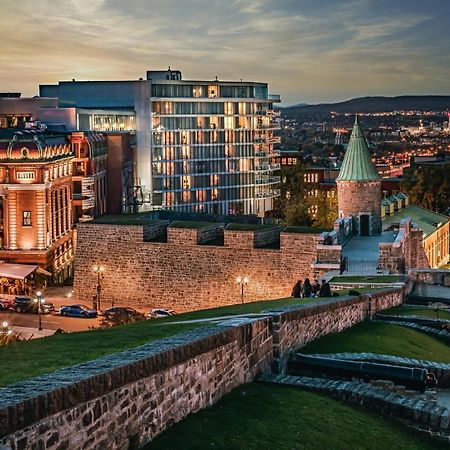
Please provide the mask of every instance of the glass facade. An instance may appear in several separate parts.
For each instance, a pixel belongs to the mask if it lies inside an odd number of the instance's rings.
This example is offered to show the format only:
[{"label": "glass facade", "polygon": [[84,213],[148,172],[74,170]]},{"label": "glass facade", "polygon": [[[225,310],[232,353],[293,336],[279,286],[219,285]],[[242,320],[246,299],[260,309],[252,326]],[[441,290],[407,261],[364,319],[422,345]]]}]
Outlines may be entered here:
[{"label": "glass facade", "polygon": [[274,134],[279,127],[275,119],[276,114],[273,110],[273,100],[269,100],[267,84],[259,83],[244,83],[196,82],[180,80],[160,83],[153,81],[151,90],[152,170],[153,188],[152,203],[155,208],[225,214],[262,214],[272,208],[272,199],[279,195],[278,184],[280,180],[276,173],[280,166],[271,161],[276,154],[274,147],[280,140]]}]

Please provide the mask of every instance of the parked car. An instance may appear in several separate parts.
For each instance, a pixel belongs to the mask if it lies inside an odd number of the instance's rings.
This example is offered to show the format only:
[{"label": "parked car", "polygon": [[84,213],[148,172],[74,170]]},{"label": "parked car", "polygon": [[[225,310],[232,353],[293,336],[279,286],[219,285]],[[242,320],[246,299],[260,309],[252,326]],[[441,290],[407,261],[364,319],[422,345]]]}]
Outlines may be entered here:
[{"label": "parked car", "polygon": [[65,305],[61,306],[59,312],[61,316],[77,317],[86,318],[93,318],[97,317],[97,310],[90,308],[85,305],[79,304],[73,305]]},{"label": "parked car", "polygon": [[12,300],[8,300],[3,298],[0,298],[0,310],[14,310],[14,303]]},{"label": "parked car", "polygon": [[117,315],[128,316],[128,317],[137,318],[141,316],[142,318],[142,314],[130,307],[113,307],[108,309],[107,309],[103,312],[103,316],[110,317]]},{"label": "parked car", "polygon": [[[16,296],[13,303],[13,309],[19,313],[23,312],[30,313],[38,313],[39,303],[36,299],[28,296]],[[41,314],[47,314],[55,310],[53,303],[49,303],[42,299],[41,302]]]},{"label": "parked car", "polygon": [[153,309],[147,313],[147,318],[159,318],[168,317],[176,314],[177,313],[173,310],[161,308],[157,308],[159,309]]}]

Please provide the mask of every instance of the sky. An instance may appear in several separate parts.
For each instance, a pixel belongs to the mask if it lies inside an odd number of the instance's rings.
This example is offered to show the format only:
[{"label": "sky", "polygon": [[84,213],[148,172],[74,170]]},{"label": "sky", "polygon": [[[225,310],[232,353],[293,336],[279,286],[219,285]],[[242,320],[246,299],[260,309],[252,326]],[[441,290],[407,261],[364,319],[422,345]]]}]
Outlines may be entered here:
[{"label": "sky", "polygon": [[282,104],[333,102],[366,95],[450,95],[450,0],[140,0],[0,0],[0,92],[22,92],[22,96],[38,95],[38,84],[51,84],[63,80],[137,79],[145,76],[146,70],[177,69],[182,71],[184,79],[205,79],[263,81],[269,83],[270,92],[282,95]]}]

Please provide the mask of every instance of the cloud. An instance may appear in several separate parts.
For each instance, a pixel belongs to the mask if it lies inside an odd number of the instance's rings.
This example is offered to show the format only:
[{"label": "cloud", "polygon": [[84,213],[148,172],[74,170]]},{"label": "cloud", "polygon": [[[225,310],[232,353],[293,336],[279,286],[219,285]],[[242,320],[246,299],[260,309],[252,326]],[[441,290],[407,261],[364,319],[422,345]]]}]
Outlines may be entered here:
[{"label": "cloud", "polygon": [[39,83],[54,83],[61,79],[133,79],[144,75],[147,69],[159,69],[169,66],[182,70],[186,78],[211,79],[216,75],[221,79],[251,79],[270,82],[271,91],[281,93],[286,103],[328,100],[368,94],[401,94],[405,92],[430,93],[448,89],[450,44],[439,35],[445,28],[447,2],[439,0],[440,7],[414,8],[411,2],[379,0],[336,1],[332,0],[286,0],[275,2],[260,0],[189,0],[127,0],[41,0],[38,8],[33,0],[2,0],[2,51],[0,55],[0,91],[19,90],[29,95],[37,93]]}]

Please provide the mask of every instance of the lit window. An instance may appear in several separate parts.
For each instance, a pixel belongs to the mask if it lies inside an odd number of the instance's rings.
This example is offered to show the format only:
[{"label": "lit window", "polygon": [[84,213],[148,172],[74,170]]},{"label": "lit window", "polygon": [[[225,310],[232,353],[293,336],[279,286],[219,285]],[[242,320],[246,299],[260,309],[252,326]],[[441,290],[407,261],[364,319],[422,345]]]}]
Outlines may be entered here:
[{"label": "lit window", "polygon": [[23,226],[32,226],[31,215],[31,211],[23,211]]}]

